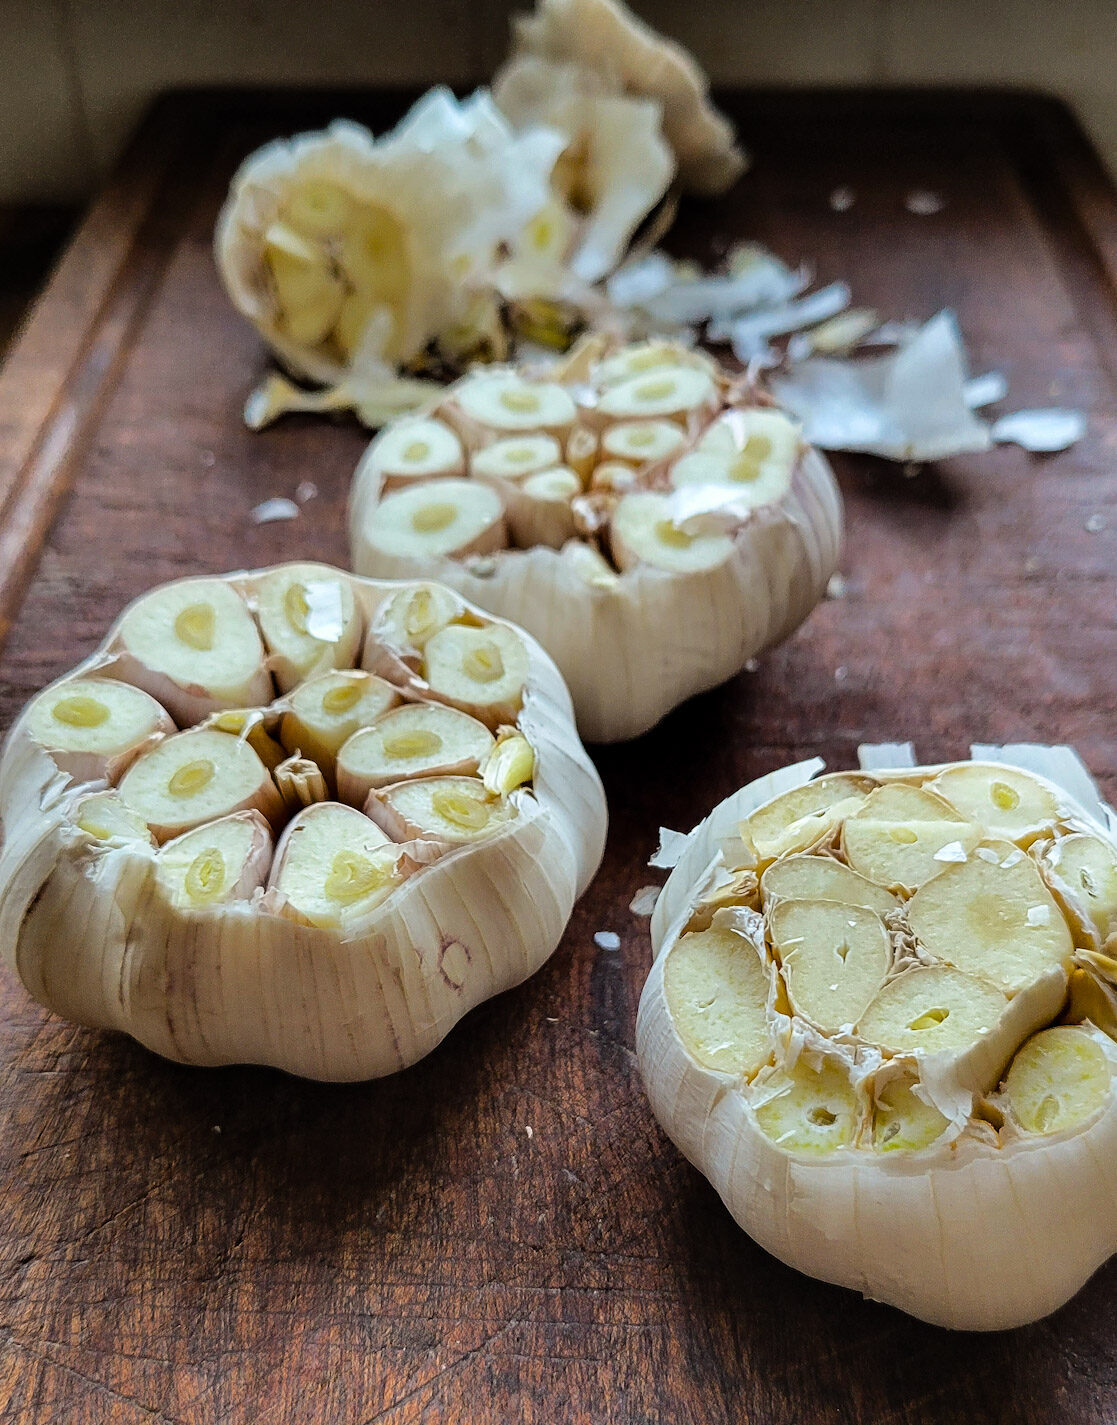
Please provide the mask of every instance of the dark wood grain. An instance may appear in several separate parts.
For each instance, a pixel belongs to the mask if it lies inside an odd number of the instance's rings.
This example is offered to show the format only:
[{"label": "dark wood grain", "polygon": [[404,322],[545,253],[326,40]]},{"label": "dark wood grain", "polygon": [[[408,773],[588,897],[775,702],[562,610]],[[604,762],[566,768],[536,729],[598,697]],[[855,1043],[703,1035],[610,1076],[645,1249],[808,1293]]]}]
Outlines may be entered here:
[{"label": "dark wood grain", "polygon": [[[641,1092],[632,1050],[636,1003],[649,960],[645,923],[628,912],[659,822],[685,828],[747,778],[813,752],[849,766],[859,741],[911,738],[928,759],[963,753],[971,740],[1070,741],[1117,795],[1115,294],[1117,202],[1073,125],[1057,107],[1025,96],[767,95],[734,101],[756,168],[729,199],[685,208],[674,244],[701,257],[745,236],[853,282],[857,297],[896,317],[957,309],[978,369],[1005,369],[1015,406],[1059,401],[1089,412],[1088,439],[1056,458],[1006,448],[905,476],[869,458],[836,461],[848,508],[847,590],[753,672],[679,710],[650,736],[599,755],[614,818],[606,862],[551,963],[528,984],[473,1013],[428,1060],[390,1081],[340,1089],[255,1070],[191,1071],[159,1061],[127,1040],[76,1030],[43,1013],[6,979],[0,1014],[0,1420],[27,1424],[479,1422],[615,1422],[619,1425],[801,1425],[1107,1422],[1117,1420],[1117,1264],[1103,1269],[1071,1305],[1045,1323],[1004,1337],[952,1336],[790,1272],[749,1242],[657,1129]],[[123,602],[157,580],[305,555],[345,561],[342,506],[363,435],[354,425],[292,420],[258,436],[241,427],[240,404],[265,366],[257,339],[228,310],[209,257],[213,220],[235,162],[262,139],[346,112],[383,122],[399,110],[394,99],[206,95],[166,102],[81,231],[0,378],[0,622],[24,600],[2,661],[0,727],[35,689],[89,651]],[[254,527],[248,510],[310,478],[321,490],[296,522]],[[911,216],[902,200],[914,186],[940,190],[948,206],[936,217]],[[856,189],[856,206],[836,215],[826,199],[838,183]],[[619,952],[595,949],[595,930],[619,932]]]}]

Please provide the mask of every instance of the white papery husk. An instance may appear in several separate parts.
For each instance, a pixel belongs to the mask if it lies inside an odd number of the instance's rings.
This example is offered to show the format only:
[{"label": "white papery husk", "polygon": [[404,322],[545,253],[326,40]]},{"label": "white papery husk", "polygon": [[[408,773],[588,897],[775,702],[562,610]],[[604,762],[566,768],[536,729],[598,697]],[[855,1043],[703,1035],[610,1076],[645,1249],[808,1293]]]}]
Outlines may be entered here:
[{"label": "white papery husk", "polygon": [[[520,295],[562,296],[566,287],[560,272],[565,258],[575,278],[591,283],[603,277],[619,263],[637,226],[666,193],[676,170],[673,155],[661,132],[662,109],[656,101],[613,93],[602,76],[575,64],[551,64],[528,54],[507,64],[494,82],[494,100],[518,129],[537,124],[562,133],[573,170],[568,181],[576,183],[586,210],[563,203],[574,238],[573,252],[561,256],[547,289],[526,293],[520,276]],[[562,201],[569,197],[558,177],[563,168],[561,161],[552,175]],[[518,251],[514,270],[524,268],[528,254]]]},{"label": "white papery husk", "polygon": [[[751,511],[733,527],[733,556],[713,570],[679,576],[640,563],[622,572],[586,577],[586,546],[573,540],[561,548],[501,549],[479,564],[447,558],[390,557],[371,546],[364,527],[382,492],[373,443],[355,472],[350,499],[349,524],[353,567],[360,573],[392,578],[427,577],[455,588],[478,606],[524,627],[550,652],[570,689],[581,735],[590,742],[613,742],[637,736],[656,724],[673,706],[736,675],[750,658],[787,637],[819,602],[838,561],[842,535],[842,500],[828,462],[810,446],[802,449],[786,494],[770,504]],[[700,487],[712,506],[727,504],[723,487]],[[693,488],[676,494],[690,500]]]},{"label": "white papery husk", "polygon": [[[0,758],[0,949],[30,994],[53,1012],[82,1025],[123,1031],[169,1059],[200,1065],[256,1063],[323,1080],[359,1080],[396,1072],[428,1053],[471,1007],[527,978],[548,958],[562,936],[571,908],[592,877],[603,851],[606,816],[602,786],[574,731],[570,698],[552,661],[529,638],[529,673],[519,725],[535,750],[534,798],[513,792],[519,810],[506,829],[481,842],[449,851],[412,874],[380,905],[336,930],[301,923],[281,912],[283,896],[272,890],[242,902],[192,909],[175,908],[156,876],[155,850],[141,842],[96,842],[69,821],[75,802],[105,782],[79,784],[61,772],[18,719]],[[366,622],[399,585],[352,580]],[[110,653],[116,625],[97,652],[66,677],[119,672]],[[264,571],[228,576],[233,585],[249,592]]]},{"label": "white papery husk", "polygon": [[[704,1067],[692,1057],[675,1029],[663,988],[666,953],[677,941],[704,886],[716,878],[723,843],[734,843],[741,820],[765,803],[816,776],[825,764],[817,758],[772,772],[727,798],[690,834],[651,917],[653,964],[640,1001],[636,1038],[638,1061],[654,1113],[676,1145],[712,1183],[738,1224],[765,1249],[800,1272],[856,1290],[936,1325],[965,1330],[1006,1330],[1038,1319],[1063,1305],[1117,1248],[1117,1044],[1090,1023],[1084,1026],[1113,1067],[1108,1097],[1088,1124],[1059,1134],[1010,1136],[998,1145],[955,1124],[938,1142],[919,1152],[883,1154],[841,1148],[821,1158],[780,1148],[760,1130],[739,1078]],[[1024,768],[1053,789],[1066,816],[1104,839],[1112,840],[1087,773],[1068,750],[1026,747],[974,747],[975,759]],[[884,781],[941,771],[903,765],[904,747],[889,747],[883,762],[868,748],[861,765]],[[787,1047],[787,1058],[822,1047],[809,1033]],[[877,1066],[851,1057],[847,1062],[854,1085]]]},{"label": "white papery husk", "polygon": [[[556,65],[573,63],[601,77],[614,92],[657,100],[663,110],[663,133],[675,153],[682,185],[692,191],[710,195],[724,192],[746,168],[746,157],[737,145],[732,125],[710,103],[708,80],[692,56],[679,45],[655,32],[617,0],[539,0],[535,13],[516,19],[510,67],[525,55]],[[494,82],[494,90],[501,82],[503,70]]]},{"label": "white papery husk", "polygon": [[216,228],[215,251],[219,270],[233,304],[256,327],[283,363],[294,373],[331,386],[343,382],[351,366],[327,341],[314,345],[293,341],[281,328],[264,260],[265,233],[280,218],[285,202],[301,183],[313,180],[335,183],[359,202],[388,212],[405,235],[409,280],[407,293],[388,330],[373,328],[352,364],[370,366],[381,385],[386,382],[384,359],[395,365],[414,359],[433,339],[466,321],[474,295],[488,286],[498,244],[512,239],[548,200],[550,172],[564,143],[561,134],[534,126],[515,134],[483,90],[461,103],[443,88],[427,93],[393,131],[377,140],[361,125],[337,120],[327,130],[274,141],[248,157],[235,176]]}]

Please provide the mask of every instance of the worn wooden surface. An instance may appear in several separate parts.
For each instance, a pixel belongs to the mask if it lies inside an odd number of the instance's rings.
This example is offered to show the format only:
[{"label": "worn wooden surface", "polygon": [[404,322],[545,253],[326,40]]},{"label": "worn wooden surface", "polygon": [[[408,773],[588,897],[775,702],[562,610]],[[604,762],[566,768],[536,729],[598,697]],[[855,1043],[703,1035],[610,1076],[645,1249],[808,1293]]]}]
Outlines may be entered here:
[{"label": "worn wooden surface", "polygon": [[[964,753],[970,740],[1071,741],[1117,795],[1115,599],[1117,456],[1117,202],[1062,111],[1026,98],[764,95],[736,104],[756,168],[729,199],[684,209],[674,246],[701,256],[745,236],[853,282],[857,298],[899,318],[957,309],[978,369],[1003,368],[1016,406],[1062,402],[1089,412],[1089,438],[1056,458],[1004,448],[914,475],[865,458],[836,461],[848,507],[847,590],[750,674],[678,711],[650,736],[599,756],[613,815],[607,860],[552,961],[532,982],[473,1013],[426,1062],[390,1081],[337,1089],[258,1070],[193,1071],[161,1062],[128,1041],[71,1028],[40,1011],[8,976],[0,989],[0,1421],[45,1422],[323,1422],[614,1422],[618,1425],[820,1425],[824,1422],[1096,1422],[1117,1420],[1117,1265],[1108,1266],[1054,1319],[1009,1336],[955,1337],[786,1270],[735,1229],[710,1188],[664,1139],[645,1105],[632,1054],[635,1007],[650,957],[645,924],[628,911],[659,823],[685,828],[747,778],[814,752],[849,766],[859,741],[911,738],[928,759]],[[257,340],[228,309],[209,258],[213,220],[235,162],[260,140],[344,112],[384,122],[394,102],[244,99],[232,105],[209,96],[164,105],[83,229],[0,378],[0,618],[17,614],[0,667],[0,728],[34,690],[89,651],[123,602],[157,580],[304,555],[345,561],[342,506],[363,435],[355,426],[291,420],[260,436],[241,427],[240,403],[265,366]],[[321,491],[294,523],[251,526],[249,509],[309,478]],[[933,218],[908,214],[903,197],[916,186],[941,191],[948,206]],[[857,190],[851,211],[833,213],[827,195],[840,183]],[[619,932],[618,953],[594,948],[596,930]]]}]

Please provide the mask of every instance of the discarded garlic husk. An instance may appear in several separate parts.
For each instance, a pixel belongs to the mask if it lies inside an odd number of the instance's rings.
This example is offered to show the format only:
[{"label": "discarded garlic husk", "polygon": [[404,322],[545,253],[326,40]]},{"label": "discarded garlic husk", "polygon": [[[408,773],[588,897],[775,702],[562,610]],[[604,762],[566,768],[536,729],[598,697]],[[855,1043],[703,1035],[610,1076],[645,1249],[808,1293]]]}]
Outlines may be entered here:
[{"label": "discarded garlic husk", "polygon": [[[153,589],[123,613],[97,653],[23,710],[0,755],[0,948],[28,992],[49,1009],[83,1025],[124,1031],[166,1057],[194,1064],[262,1063],[320,1079],[362,1079],[396,1071],[430,1051],[472,1006],[529,976],[551,953],[604,848],[605,808],[601,784],[575,733],[570,698],[552,662],[531,638],[436,585],[375,583],[323,566],[292,565]],[[285,684],[304,666],[308,676],[280,695],[264,650],[282,642],[270,628],[292,589],[309,590],[309,625],[315,623],[314,581],[342,591],[328,603],[341,632],[324,641],[367,665],[320,672],[299,642],[284,642]],[[377,633],[401,629],[415,643],[420,673]],[[178,729],[150,691],[156,686],[175,705]],[[385,807],[379,824],[362,809],[370,796]],[[237,689],[250,701],[214,713]],[[386,732],[371,753],[365,744],[371,728]]]},{"label": "discarded garlic husk", "polygon": [[[757,1242],[789,1265],[948,1328],[998,1331],[1037,1320],[1064,1303],[1117,1247],[1117,1016],[1108,958],[1088,947],[1104,929],[1102,908],[1083,899],[1073,871],[1088,854],[1091,866],[1117,864],[1117,851],[1095,794],[1084,796],[1081,763],[1067,776],[1068,749],[980,748],[972,762],[935,767],[905,766],[895,746],[885,760],[862,748],[862,771],[819,777],[820,759],[772,772],[723,801],[684,841],[651,919],[654,959],[637,1016],[637,1056],[655,1115],[682,1151],[712,1182],[735,1219]],[[848,831],[855,821],[869,828],[859,866],[850,864]],[[941,825],[974,826],[977,836],[942,841]],[[898,863],[875,842],[914,857]],[[732,867],[751,858],[762,874]]]},{"label": "discarded garlic husk", "polygon": [[[350,537],[355,569],[375,576],[434,578],[499,616],[515,618],[549,649],[571,689],[582,735],[596,742],[638,736],[678,703],[733,676],[753,655],[790,634],[820,600],[838,559],[842,521],[840,497],[825,459],[803,443],[797,425],[705,355],[663,340],[625,346],[598,336],[588,339],[557,368],[488,371],[453,385],[425,417],[452,427],[463,443],[468,475],[417,481],[387,492],[375,442],[356,470],[350,505]],[[675,481],[675,472],[699,459],[710,467],[709,479]],[[400,657],[417,673],[420,662],[412,638],[396,632]],[[558,447],[564,459],[541,462]]]}]

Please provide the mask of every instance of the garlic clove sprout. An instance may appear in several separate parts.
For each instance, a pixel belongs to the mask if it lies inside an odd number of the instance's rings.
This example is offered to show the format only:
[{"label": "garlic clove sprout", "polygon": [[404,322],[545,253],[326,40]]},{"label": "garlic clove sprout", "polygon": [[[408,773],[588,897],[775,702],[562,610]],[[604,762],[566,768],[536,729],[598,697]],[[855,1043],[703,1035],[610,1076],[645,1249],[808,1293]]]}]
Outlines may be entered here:
[{"label": "garlic clove sprout", "polygon": [[511,727],[505,727],[500,730],[495,743],[481,760],[478,771],[487,790],[496,795],[504,796],[531,782],[534,776],[536,762],[534,750],[524,735]]},{"label": "garlic clove sprout", "polygon": [[675,521],[669,496],[652,491],[639,491],[622,496],[613,514],[611,529],[611,553],[618,567],[623,571],[641,563],[675,574],[701,574],[725,564],[733,555],[734,545],[731,535],[720,533],[688,532]]},{"label": "garlic clove sprout", "polygon": [[952,855],[963,860],[982,838],[982,829],[974,823],[962,820],[959,813],[938,795],[913,787],[893,783],[872,792],[861,808],[844,822],[842,848],[850,866],[868,879],[891,890],[911,892],[928,879],[941,873]]},{"label": "garlic clove sprout", "polygon": [[383,430],[370,445],[367,457],[371,468],[383,475],[385,488],[390,489],[414,479],[426,479],[443,476],[459,477],[465,474],[465,457],[461,443],[455,431],[444,422],[430,417],[403,419]]},{"label": "garlic clove sprout", "polygon": [[509,627],[499,625],[483,628],[454,625],[439,631],[425,643],[422,673],[433,696],[476,717],[493,729],[515,720],[519,712],[528,671],[528,655],[522,639]]},{"label": "garlic clove sprout", "polygon": [[315,564],[287,565],[262,578],[256,592],[259,625],[270,656],[269,663],[281,691],[289,690],[313,674],[334,667],[350,667],[361,645],[362,625],[348,581],[340,580],[329,567]]},{"label": "garlic clove sprout", "polygon": [[388,786],[407,778],[457,773],[474,774],[496,743],[489,729],[475,719],[453,708],[427,704],[412,704],[395,709],[352,735],[337,754],[337,782],[341,800],[361,807],[371,789]]},{"label": "garlic clove sprout", "polygon": [[36,697],[27,710],[27,730],[62,769],[81,782],[103,779],[113,783],[139,754],[176,728],[163,707],[145,692],[126,683],[105,679],[88,678],[62,681]]},{"label": "garlic clove sprout", "polygon": [[270,885],[284,897],[283,910],[313,925],[333,928],[361,918],[378,907],[401,884],[400,852],[370,819],[349,806],[324,802],[307,808],[291,821],[278,845]]},{"label": "garlic clove sprout", "polygon": [[1005,842],[986,842],[978,849],[994,853],[988,857],[976,855],[960,863],[950,864],[921,886],[907,906],[907,918],[914,934],[932,955],[961,969],[985,976],[1009,993],[1017,993],[1053,966],[1069,973],[1074,946],[1069,930],[1034,861]]},{"label": "garlic clove sprout", "polygon": [[211,729],[196,729],[166,738],[135,761],[124,775],[119,786],[120,797],[129,809],[142,818],[160,843],[177,836],[198,825],[243,810],[259,810],[271,822],[282,815],[282,800],[269,772],[245,740]]},{"label": "garlic clove sprout", "polygon": [[161,846],[156,862],[156,877],[174,905],[179,909],[199,910],[237,900],[246,900],[266,881],[272,858],[272,840],[268,824],[257,811],[246,811],[233,814],[196,828]]},{"label": "garlic clove sprout", "polygon": [[[1001,1329],[1037,1319],[1065,1301],[1117,1244],[1117,957],[1098,947],[1098,929],[1063,889],[1080,857],[1117,856],[1084,770],[1063,750],[1026,749],[1029,771],[995,762],[1021,801],[1008,808],[989,796],[990,762],[892,769],[881,755],[865,761],[873,771],[811,780],[819,760],[777,771],[730,797],[687,837],[651,920],[654,958],[637,1017],[637,1055],[654,1111],[678,1145],[710,1178],[735,1217],[762,1245],[802,1271],[855,1288],[931,1322],[963,1329]],[[929,876],[884,876],[896,889],[872,908],[886,887],[864,879],[851,867],[851,826],[975,827],[981,839],[967,851],[956,838]],[[729,933],[755,956],[756,971],[734,998],[699,983],[690,999],[668,989],[673,958],[714,930]],[[723,1018],[711,1022],[714,1049],[742,1036],[759,1047],[749,1062],[718,1064],[692,1021],[718,1004]],[[854,991],[879,981],[863,1009]],[[1066,1213],[1065,1184],[1074,1184],[1075,1213]],[[939,792],[960,786],[958,809]]]},{"label": "garlic clove sprout", "polygon": [[504,480],[516,480],[562,465],[562,447],[553,436],[535,433],[501,438],[478,450],[472,455],[471,468],[473,475],[481,479]]},{"label": "garlic clove sprout", "polygon": [[825,1031],[832,1033],[856,1024],[882,988],[891,960],[891,946],[884,924],[874,911],[824,900],[791,900],[781,900],[771,911],[769,922],[772,952],[780,963],[789,998],[796,1012]]},{"label": "garlic clove sprout", "polygon": [[1103,943],[1117,928],[1117,851],[1109,844],[1090,834],[1077,833],[1059,839],[1049,851],[1046,860],[1055,890],[1076,931],[1092,942]]},{"label": "garlic clove sprout", "polygon": [[932,788],[969,820],[980,823],[991,836],[1027,846],[1038,836],[1052,830],[1057,816],[1057,800],[1053,792],[1034,778],[1010,768],[969,764],[946,769],[932,784]]},{"label": "garlic clove sprout", "polygon": [[751,843],[761,861],[766,862],[816,845],[862,805],[875,784],[869,778],[844,774],[832,774],[792,789],[752,813],[740,829]]},{"label": "garlic clove sprout", "polygon": [[760,890],[764,906],[786,899],[832,901],[844,906],[861,907],[883,917],[898,908],[899,902],[895,896],[852,870],[843,863],[830,856],[798,854],[785,857],[770,864],[760,880]]},{"label": "garlic clove sprout", "polygon": [[198,720],[213,710],[266,704],[273,695],[272,681],[264,664],[264,649],[257,627],[243,599],[229,585],[218,579],[196,578],[165,585],[138,599],[123,613],[111,651],[114,655],[114,674],[155,696],[181,726]]},{"label": "garlic clove sprout", "polygon": [[695,1060],[720,1073],[752,1077],[772,1056],[766,1007],[769,979],[754,946],[743,936],[728,928],[710,928],[683,935],[671,950],[664,967],[665,992],[678,1033]]},{"label": "garlic clove sprout", "polygon": [[468,845],[500,833],[517,814],[512,803],[489,792],[479,779],[461,776],[426,777],[371,792],[365,808],[367,814],[396,841],[428,838],[452,846]]},{"label": "garlic clove sprout", "polygon": [[499,496],[484,484],[455,479],[443,479],[431,485],[417,484],[391,492],[381,501],[365,532],[370,546],[387,559],[399,561],[427,559],[493,551],[504,547],[507,541],[503,510]]},{"label": "garlic clove sprout", "polygon": [[684,433],[676,423],[668,420],[647,419],[621,422],[607,427],[601,438],[602,451],[613,460],[637,466],[665,459],[679,452],[685,443]]},{"label": "garlic clove sprout", "polygon": [[329,778],[333,778],[339,749],[358,729],[369,725],[399,702],[399,691],[385,680],[360,670],[337,670],[309,679],[291,691],[280,725],[280,738],[288,753],[301,753],[318,764]]}]

